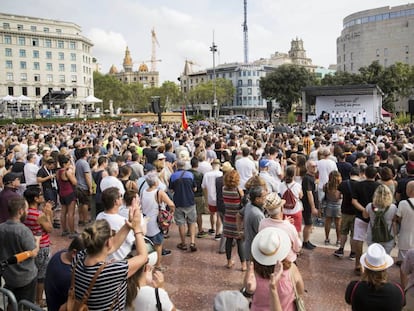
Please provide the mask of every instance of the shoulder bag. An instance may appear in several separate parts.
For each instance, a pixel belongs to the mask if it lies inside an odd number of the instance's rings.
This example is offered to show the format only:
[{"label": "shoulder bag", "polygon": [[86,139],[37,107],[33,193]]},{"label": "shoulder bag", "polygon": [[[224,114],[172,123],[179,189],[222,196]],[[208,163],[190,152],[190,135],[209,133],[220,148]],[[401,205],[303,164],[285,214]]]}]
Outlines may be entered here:
[{"label": "shoulder bag", "polygon": [[289,271],[290,269],[289,273],[293,288],[294,289],[295,299],[296,310],[299,311],[306,311],[305,305],[303,300],[298,294],[296,286],[296,283],[294,279],[290,267]]}]

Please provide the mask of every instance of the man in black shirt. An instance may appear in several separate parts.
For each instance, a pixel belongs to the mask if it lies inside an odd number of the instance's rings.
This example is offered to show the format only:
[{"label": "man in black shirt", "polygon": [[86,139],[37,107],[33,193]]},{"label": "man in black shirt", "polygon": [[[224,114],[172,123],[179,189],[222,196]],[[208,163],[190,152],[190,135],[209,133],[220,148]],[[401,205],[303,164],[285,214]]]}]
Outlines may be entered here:
[{"label": "man in black shirt", "polygon": [[372,202],[373,195],[376,189],[380,184],[374,180],[377,174],[377,168],[371,165],[366,168],[365,173],[366,179],[353,186],[352,191],[352,203],[356,210],[355,211],[354,234],[353,236],[356,261],[355,262],[355,273],[359,275],[361,271],[360,257],[361,257],[363,248],[363,244],[366,239],[366,235],[369,221],[369,218],[363,218],[363,212],[368,203]]},{"label": "man in black shirt", "polygon": [[317,247],[309,241],[310,234],[312,229],[312,215],[316,216],[318,215],[318,211],[316,207],[318,206],[318,196],[316,187],[315,182],[315,175],[317,171],[317,166],[315,161],[310,160],[306,162],[306,167],[307,171],[302,181],[303,199],[302,197],[303,208],[302,215],[304,224],[303,235],[303,248],[311,250]]}]

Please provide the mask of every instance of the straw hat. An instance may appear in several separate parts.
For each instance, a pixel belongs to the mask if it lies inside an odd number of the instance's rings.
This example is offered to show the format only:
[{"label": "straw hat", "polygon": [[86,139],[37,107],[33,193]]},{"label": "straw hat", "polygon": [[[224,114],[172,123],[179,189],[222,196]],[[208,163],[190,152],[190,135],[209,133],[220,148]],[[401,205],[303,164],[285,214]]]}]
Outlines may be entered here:
[{"label": "straw hat", "polygon": [[375,243],[369,246],[366,252],[361,256],[360,261],[361,265],[366,269],[373,271],[382,271],[388,268],[394,264],[393,260],[391,256],[387,254],[384,248],[381,244]]},{"label": "straw hat", "polygon": [[260,264],[267,266],[274,265],[278,262],[286,258],[291,248],[291,242],[289,237],[287,233],[281,229],[272,227],[268,227],[259,232],[255,237],[252,243],[251,248],[251,252],[254,259]]},{"label": "straw hat", "polygon": [[281,207],[283,207],[286,201],[283,199],[281,199],[279,195],[276,192],[272,192],[268,194],[267,193],[263,207],[264,208],[269,211],[277,209],[281,209]]},{"label": "straw hat", "polygon": [[233,168],[230,162],[227,161],[223,163],[221,167],[221,170],[224,172],[222,173],[226,173],[232,170],[233,170]]}]

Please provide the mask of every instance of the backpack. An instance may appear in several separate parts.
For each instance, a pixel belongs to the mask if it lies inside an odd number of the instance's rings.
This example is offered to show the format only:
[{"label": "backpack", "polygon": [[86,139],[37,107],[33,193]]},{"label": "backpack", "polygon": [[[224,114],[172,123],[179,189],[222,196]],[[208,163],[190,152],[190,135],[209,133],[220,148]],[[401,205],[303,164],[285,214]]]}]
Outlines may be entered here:
[{"label": "backpack", "polygon": [[286,209],[293,209],[296,205],[296,198],[292,191],[290,187],[286,184],[287,188],[287,189],[282,196],[282,199],[286,201],[284,207]]},{"label": "backpack", "polygon": [[375,211],[376,208],[372,205],[373,210],[375,214],[375,219],[371,226],[372,240],[374,242],[379,243],[392,241],[393,237],[391,234],[391,230],[388,226],[384,217],[385,213],[389,210],[388,209]]},{"label": "backpack", "polygon": [[159,210],[157,218],[158,225],[161,231],[164,232],[168,230],[170,226],[173,221],[174,215],[169,206],[161,202],[160,204],[159,199],[158,193],[159,195],[159,190],[157,190],[156,195],[156,201],[158,204],[158,208]]}]

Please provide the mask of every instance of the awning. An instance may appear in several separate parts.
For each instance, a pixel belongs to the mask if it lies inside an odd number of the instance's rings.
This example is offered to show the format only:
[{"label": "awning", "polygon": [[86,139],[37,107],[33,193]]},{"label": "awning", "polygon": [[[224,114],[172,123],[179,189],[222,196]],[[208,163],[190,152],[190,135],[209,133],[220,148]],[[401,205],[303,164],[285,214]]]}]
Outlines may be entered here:
[{"label": "awning", "polygon": [[381,115],[385,117],[392,117],[392,113],[389,112],[382,108],[381,109]]},{"label": "awning", "polygon": [[45,104],[55,103],[56,104],[64,103],[64,100],[74,92],[71,91],[51,91],[42,97],[42,102]]}]

